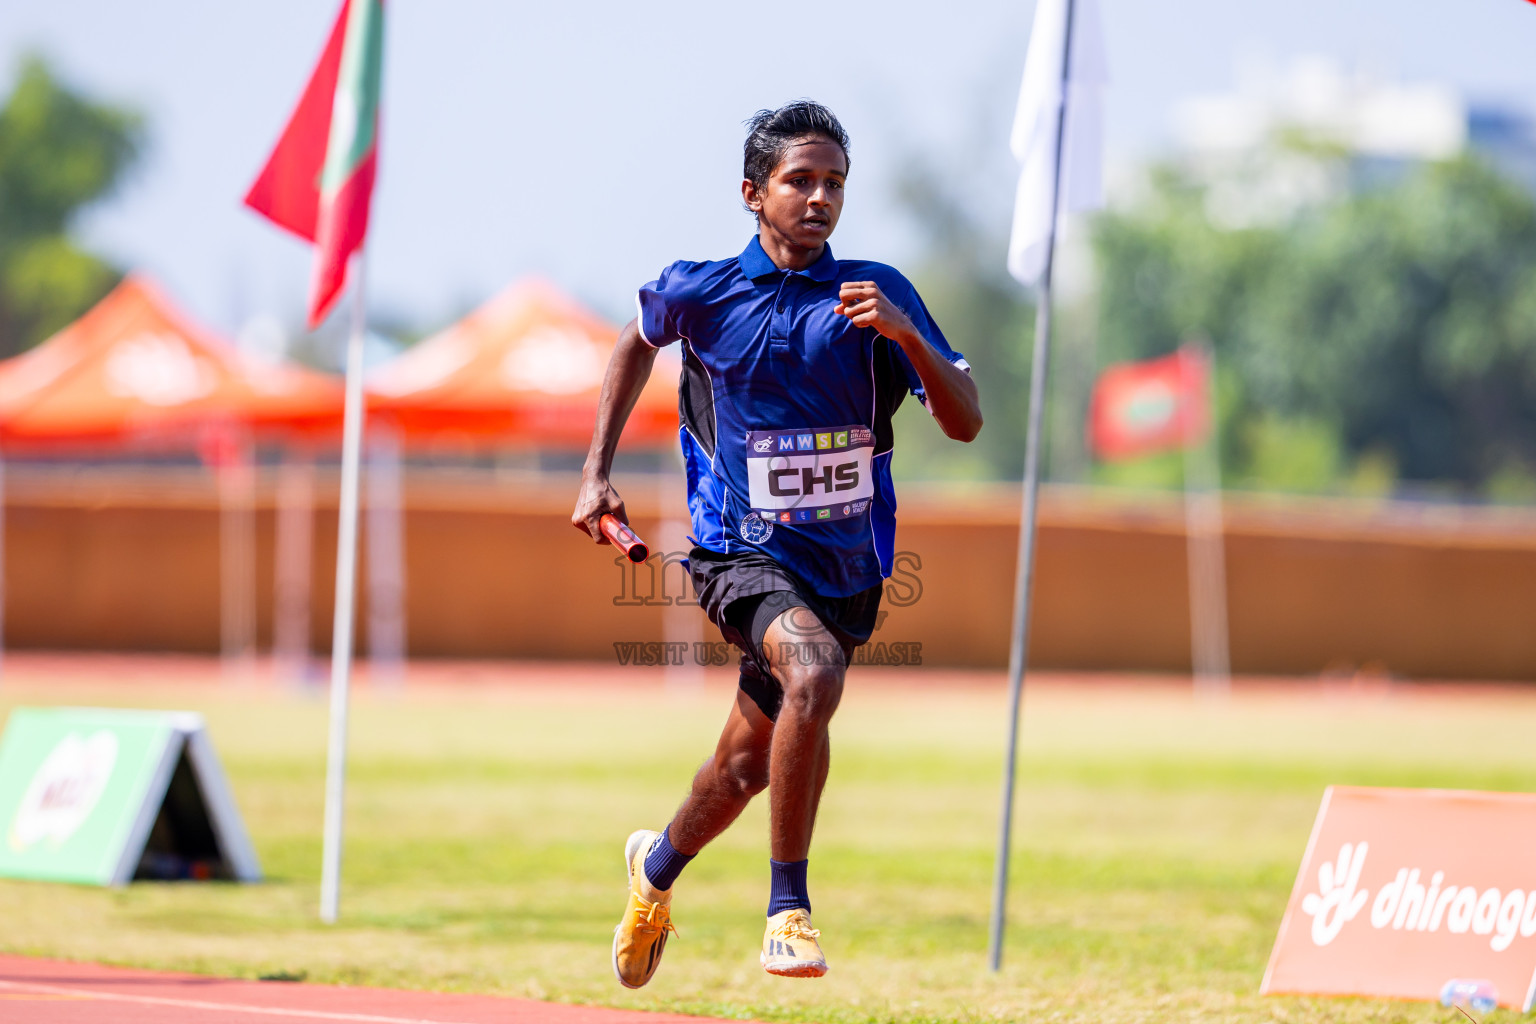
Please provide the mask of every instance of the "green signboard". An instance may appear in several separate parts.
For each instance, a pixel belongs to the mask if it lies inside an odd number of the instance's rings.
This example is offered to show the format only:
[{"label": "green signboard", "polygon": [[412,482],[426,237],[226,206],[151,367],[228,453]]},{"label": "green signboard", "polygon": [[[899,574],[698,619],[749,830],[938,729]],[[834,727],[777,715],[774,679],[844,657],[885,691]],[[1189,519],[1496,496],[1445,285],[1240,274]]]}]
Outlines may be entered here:
[{"label": "green signboard", "polygon": [[221,878],[247,881],[260,879],[259,866],[200,716],[191,713],[62,708],[18,708],[9,716],[0,748],[0,876],[120,886],[135,878]]}]

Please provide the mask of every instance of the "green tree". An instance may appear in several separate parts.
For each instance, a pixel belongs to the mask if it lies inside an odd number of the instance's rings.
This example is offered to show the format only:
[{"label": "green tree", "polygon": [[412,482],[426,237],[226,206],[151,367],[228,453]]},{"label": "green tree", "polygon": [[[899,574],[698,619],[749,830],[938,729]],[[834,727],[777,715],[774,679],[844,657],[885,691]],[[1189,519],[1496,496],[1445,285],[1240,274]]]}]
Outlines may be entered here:
[{"label": "green tree", "polygon": [[79,315],[115,285],[121,274],[99,259],[79,249],[68,237],[74,218],[83,207],[110,194],[141,149],[142,120],[135,112],[94,102],[63,86],[40,57],[32,56],[23,60],[18,79],[0,114],[0,355],[11,355],[32,346]]},{"label": "green tree", "polygon": [[1136,208],[1102,216],[1095,234],[1101,352],[1110,358],[1139,358],[1166,353],[1193,333],[1212,338],[1231,400],[1224,400],[1223,459],[1230,477],[1255,486],[1308,489],[1345,488],[1351,479],[1374,488],[1393,472],[1406,480],[1448,482],[1466,491],[1491,488],[1536,468],[1536,199],[1471,158],[1420,166],[1396,184],[1344,196],[1271,226],[1223,230],[1206,215],[1207,190],[1170,168],[1153,174],[1151,199]]},{"label": "green tree", "polygon": [[1292,234],[1287,256],[1256,297],[1238,357],[1257,403],[1285,414],[1318,416],[1339,424],[1347,452],[1389,451],[1403,477],[1480,487],[1511,461],[1536,467],[1536,200],[1474,160],[1427,165],[1397,188],[1358,197],[1327,210]]}]

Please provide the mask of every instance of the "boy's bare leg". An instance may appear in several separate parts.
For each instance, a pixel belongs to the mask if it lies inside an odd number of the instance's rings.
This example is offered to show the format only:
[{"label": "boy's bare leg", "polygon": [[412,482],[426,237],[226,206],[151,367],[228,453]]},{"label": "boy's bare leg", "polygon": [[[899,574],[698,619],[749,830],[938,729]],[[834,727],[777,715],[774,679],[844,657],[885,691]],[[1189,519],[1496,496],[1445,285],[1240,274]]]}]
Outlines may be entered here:
[{"label": "boy's bare leg", "polygon": [[764,638],[765,653],[784,692],[783,704],[773,732],[769,772],[771,857],[778,862],[795,862],[807,859],[819,801],[830,764],[829,724],[842,696],[846,666],[841,646],[814,614],[802,606],[786,610],[768,629]]},{"label": "boy's bare leg", "polygon": [[[778,975],[816,977],[826,973],[827,965],[810,922],[805,883],[808,854],[818,806],[830,765],[829,723],[841,699],[846,662],[842,649],[816,616],[804,607],[793,607],[772,622],[764,638],[764,654],[784,693],[777,722],[770,720],[744,691],[739,691],[714,753],[695,775],[693,786],[649,858],[657,860],[658,884],[670,886],[679,856],[690,859],[733,822],[754,796],[768,786],[770,793],[770,846],[774,881],[762,957],[765,970]],[[670,901],[670,890],[646,898]]]},{"label": "boy's bare leg", "polygon": [[841,647],[811,611],[801,606],[787,609],[768,629],[763,640],[766,657],[785,694],[777,723],[768,719],[747,694],[740,690],[712,757],[701,767],[686,798],[667,829],[671,844],[681,853],[693,855],[726,829],[757,793],[770,786],[770,836],[772,859],[789,863],[807,859],[819,801],[830,766],[829,724],[841,698],[846,667]]},{"label": "boy's bare leg", "polygon": [[703,765],[694,778],[691,791],[668,826],[668,837],[673,846],[683,854],[694,855],[732,823],[755,795],[768,786],[770,777],[770,753],[775,730],[774,724],[745,692],[737,689],[733,706],[714,753]]},{"label": "boy's bare leg", "polygon": [[829,968],[819,943],[820,932],[812,926],[807,879],[809,849],[820,798],[830,763],[829,725],[841,699],[846,663],[842,648],[813,613],[802,606],[788,609],[768,629],[764,639],[765,654],[785,694],[773,735],[770,760],[770,828],[772,884],[760,961],[769,974],[791,977],[822,977]]},{"label": "boy's bare leg", "polygon": [[767,786],[773,724],[746,694],[739,691],[714,753],[696,774],[691,791],[665,832],[660,835],[644,829],[632,833],[625,845],[625,858],[629,873],[630,896],[622,919],[614,934],[613,965],[617,979],[629,989],[646,985],[655,971],[672,927],[670,913],[673,881],[687,861],[737,818],[753,796]]}]

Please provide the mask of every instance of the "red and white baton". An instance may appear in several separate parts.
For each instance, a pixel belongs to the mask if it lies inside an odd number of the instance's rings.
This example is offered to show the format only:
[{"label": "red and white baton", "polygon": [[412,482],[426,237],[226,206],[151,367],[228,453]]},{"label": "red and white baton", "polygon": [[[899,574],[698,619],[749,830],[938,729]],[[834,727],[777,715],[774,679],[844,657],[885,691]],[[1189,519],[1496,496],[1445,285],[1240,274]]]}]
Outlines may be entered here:
[{"label": "red and white baton", "polygon": [[646,561],[649,555],[649,548],[633,529],[610,513],[601,515],[599,523],[602,533],[611,543],[622,551],[630,561],[637,564]]}]

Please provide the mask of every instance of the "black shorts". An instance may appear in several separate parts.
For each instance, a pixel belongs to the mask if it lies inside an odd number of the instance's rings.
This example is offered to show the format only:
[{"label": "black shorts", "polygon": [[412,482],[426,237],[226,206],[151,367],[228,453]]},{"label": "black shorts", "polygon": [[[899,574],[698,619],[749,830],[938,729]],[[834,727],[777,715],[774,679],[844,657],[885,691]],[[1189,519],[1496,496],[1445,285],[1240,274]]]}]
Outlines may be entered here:
[{"label": "black shorts", "polygon": [[[689,555],[689,569],[700,606],[726,639],[741,650],[739,685],[770,720],[776,720],[782,704],[783,692],[764,655],[763,642],[767,627],[789,608],[807,608],[837,641],[845,665],[851,662],[853,649],[867,642],[875,628],[883,583],[847,597],[823,597],[769,557],[754,551],[725,555],[694,546]],[[790,655],[805,660],[832,656],[835,652],[821,651],[808,641]]]}]

